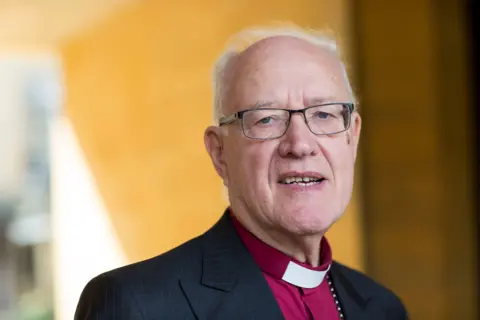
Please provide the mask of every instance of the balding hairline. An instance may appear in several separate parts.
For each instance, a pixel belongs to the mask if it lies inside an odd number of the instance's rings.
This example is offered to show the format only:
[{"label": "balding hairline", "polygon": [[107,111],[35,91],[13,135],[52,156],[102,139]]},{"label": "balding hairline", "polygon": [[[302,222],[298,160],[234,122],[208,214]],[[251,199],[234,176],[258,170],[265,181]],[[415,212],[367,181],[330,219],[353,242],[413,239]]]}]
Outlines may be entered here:
[{"label": "balding hairline", "polygon": [[214,93],[213,106],[213,113],[214,123],[218,124],[219,119],[224,116],[222,111],[224,107],[223,102],[225,93],[228,88],[228,81],[230,81],[230,73],[233,60],[253,45],[263,40],[276,37],[293,37],[307,42],[318,47],[328,51],[336,56],[340,62],[342,70],[350,95],[355,99],[344,61],[341,56],[337,43],[334,37],[325,32],[321,32],[316,30],[303,29],[295,26],[291,27],[273,28],[262,28],[246,29],[231,37],[227,43],[227,48],[219,57],[214,64],[213,75],[213,89]]}]

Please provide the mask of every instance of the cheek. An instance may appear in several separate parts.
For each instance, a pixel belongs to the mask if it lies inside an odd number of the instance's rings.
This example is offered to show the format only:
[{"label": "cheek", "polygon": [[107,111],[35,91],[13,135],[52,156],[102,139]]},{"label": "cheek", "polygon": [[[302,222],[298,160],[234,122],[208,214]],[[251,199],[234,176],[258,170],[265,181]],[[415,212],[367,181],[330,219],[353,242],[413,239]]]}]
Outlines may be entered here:
[{"label": "cheek", "polygon": [[249,177],[249,179],[253,180],[252,183],[259,184],[264,184],[269,181],[269,176],[270,168],[272,157],[272,151],[267,144],[261,142],[248,145],[244,150],[242,157],[242,166],[244,174]]},{"label": "cheek", "polygon": [[245,187],[251,191],[257,190],[265,185],[265,182],[268,182],[272,153],[271,148],[261,142],[239,141],[232,142],[235,146],[230,150],[228,157],[229,176],[233,186],[234,185]]},{"label": "cheek", "polygon": [[325,147],[324,152],[327,158],[334,175],[336,182],[342,184],[342,181],[350,181],[349,176],[352,175],[354,166],[354,155],[352,152],[352,145],[343,140],[338,140],[330,145]]},{"label": "cheek", "polygon": [[335,167],[334,166],[337,187],[341,193],[347,195],[351,190],[353,186],[354,164],[354,157],[351,152],[350,148],[346,147],[337,154],[337,159]]}]

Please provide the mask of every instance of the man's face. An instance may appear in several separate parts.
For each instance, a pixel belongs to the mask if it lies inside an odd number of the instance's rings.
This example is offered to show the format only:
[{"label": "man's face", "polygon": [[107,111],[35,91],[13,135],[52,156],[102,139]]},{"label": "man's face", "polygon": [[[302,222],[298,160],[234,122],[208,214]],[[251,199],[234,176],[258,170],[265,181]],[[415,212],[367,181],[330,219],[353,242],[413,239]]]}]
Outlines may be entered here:
[{"label": "man's face", "polygon": [[[233,211],[237,207],[248,213],[250,219],[264,227],[301,235],[325,232],[343,213],[350,200],[353,186],[354,165],[360,128],[359,114],[353,112],[350,130],[335,135],[317,136],[310,131],[301,113],[293,114],[287,131],[281,138],[270,140],[251,140],[243,134],[240,120],[220,128],[218,136],[222,147],[219,156],[220,160],[216,166],[228,189]],[[235,60],[231,69],[230,90],[225,94],[223,114],[229,115],[234,112],[251,108],[259,104],[274,108],[300,109],[324,102],[353,102],[340,62],[332,53],[295,38],[278,37],[261,41],[248,49]],[[306,177],[323,178],[318,182],[307,184],[285,183],[285,178]]]}]

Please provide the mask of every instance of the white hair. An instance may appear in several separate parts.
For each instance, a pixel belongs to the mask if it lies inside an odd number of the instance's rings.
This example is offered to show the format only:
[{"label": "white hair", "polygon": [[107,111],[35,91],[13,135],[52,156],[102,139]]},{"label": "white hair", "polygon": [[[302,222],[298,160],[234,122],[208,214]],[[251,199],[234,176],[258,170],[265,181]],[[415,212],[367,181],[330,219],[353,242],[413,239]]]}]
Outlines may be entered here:
[{"label": "white hair", "polygon": [[213,75],[213,88],[214,92],[213,109],[213,115],[215,123],[218,124],[219,119],[223,116],[222,112],[223,108],[222,104],[226,79],[224,78],[227,66],[231,60],[240,54],[246,49],[252,45],[262,40],[273,37],[284,36],[294,37],[305,41],[328,51],[336,55],[340,60],[344,76],[347,83],[348,89],[353,99],[354,95],[346,69],[345,64],[342,58],[335,38],[325,32],[321,32],[313,30],[304,29],[294,26],[283,27],[246,29],[235,35],[227,42],[227,48],[219,57],[214,64]]}]

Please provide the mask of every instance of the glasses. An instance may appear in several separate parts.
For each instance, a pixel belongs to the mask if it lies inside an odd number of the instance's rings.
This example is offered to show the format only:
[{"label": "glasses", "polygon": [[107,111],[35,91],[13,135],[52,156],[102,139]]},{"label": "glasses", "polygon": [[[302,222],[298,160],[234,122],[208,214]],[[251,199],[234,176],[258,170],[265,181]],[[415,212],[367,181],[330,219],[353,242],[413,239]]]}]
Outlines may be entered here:
[{"label": "glasses", "polygon": [[349,129],[351,120],[351,115],[354,109],[354,103],[337,103],[339,102],[312,106],[302,109],[297,110],[270,108],[257,108],[240,111],[220,119],[219,124],[221,126],[230,124],[237,120],[241,120],[242,130],[245,136],[251,139],[264,140],[276,139],[282,137],[287,131],[293,114],[298,113],[302,114],[309,130],[316,135],[331,135],[343,132]]}]

